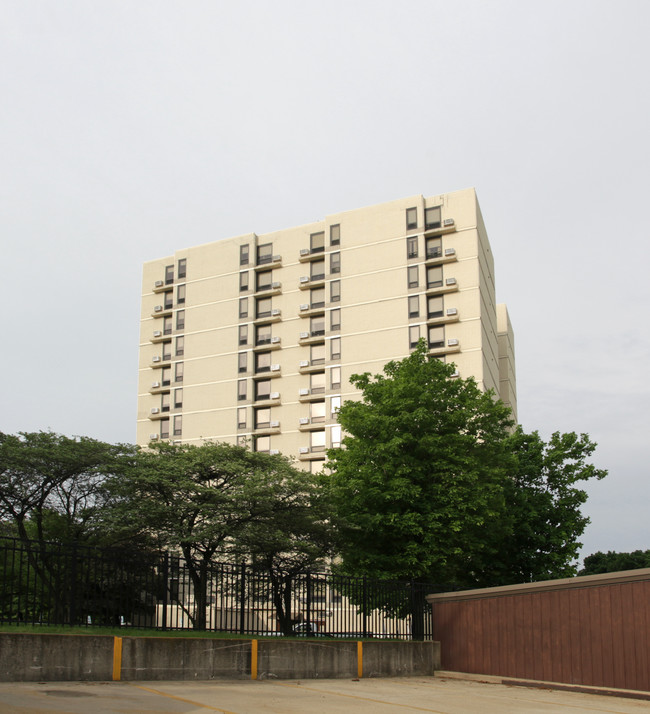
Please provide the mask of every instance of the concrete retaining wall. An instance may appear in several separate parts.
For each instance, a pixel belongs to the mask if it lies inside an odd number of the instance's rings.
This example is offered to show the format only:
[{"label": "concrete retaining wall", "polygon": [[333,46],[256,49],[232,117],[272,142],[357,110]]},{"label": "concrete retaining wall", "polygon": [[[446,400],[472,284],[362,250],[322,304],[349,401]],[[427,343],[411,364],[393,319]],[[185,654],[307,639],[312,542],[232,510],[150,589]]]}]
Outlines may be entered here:
[{"label": "concrete retaining wall", "polygon": [[282,679],[344,678],[431,675],[440,667],[440,647],[438,642],[340,642],[316,639],[303,641],[274,639],[255,640],[147,637],[118,637],[95,635],[0,634],[0,681],[53,681],[168,680],[253,679],[270,677]]}]

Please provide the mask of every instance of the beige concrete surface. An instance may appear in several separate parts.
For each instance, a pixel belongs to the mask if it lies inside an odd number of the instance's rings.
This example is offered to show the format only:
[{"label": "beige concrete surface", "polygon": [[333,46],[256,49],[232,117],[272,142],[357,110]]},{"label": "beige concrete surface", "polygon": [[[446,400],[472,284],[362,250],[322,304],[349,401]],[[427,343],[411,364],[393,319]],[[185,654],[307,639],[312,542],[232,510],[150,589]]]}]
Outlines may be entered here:
[{"label": "beige concrete surface", "polygon": [[638,714],[650,712],[650,702],[608,696],[428,677],[394,679],[263,681],[112,683],[0,683],[0,711],[4,714],[37,714],[53,712],[105,714],[111,712],[175,712],[187,714],[210,712],[238,714],[266,713],[289,714],[310,712],[370,714],[425,712],[440,714],[550,714],[557,712],[599,712],[615,714]]}]

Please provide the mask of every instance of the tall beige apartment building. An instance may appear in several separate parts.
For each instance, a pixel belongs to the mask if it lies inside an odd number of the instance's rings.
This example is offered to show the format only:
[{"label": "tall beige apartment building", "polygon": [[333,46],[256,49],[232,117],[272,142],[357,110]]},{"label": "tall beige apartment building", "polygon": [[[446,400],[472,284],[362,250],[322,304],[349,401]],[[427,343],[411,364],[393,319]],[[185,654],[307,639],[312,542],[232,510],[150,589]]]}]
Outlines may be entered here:
[{"label": "tall beige apartment building", "polygon": [[177,251],[174,255],[144,264],[141,323],[137,443],[144,445],[163,438],[198,444],[206,440],[248,443],[255,450],[288,454],[315,472],[323,466],[326,449],[342,442],[336,413],[343,400],[360,397],[349,383],[350,374],[366,372],[378,373],[389,360],[406,357],[421,337],[427,340],[431,354],[455,365],[459,377],[473,376],[482,388],[493,389],[517,416],[513,334],[505,305],[496,305],[493,258],[474,189],[425,198],[418,196],[336,214],[314,223],[262,235],[252,233]]}]

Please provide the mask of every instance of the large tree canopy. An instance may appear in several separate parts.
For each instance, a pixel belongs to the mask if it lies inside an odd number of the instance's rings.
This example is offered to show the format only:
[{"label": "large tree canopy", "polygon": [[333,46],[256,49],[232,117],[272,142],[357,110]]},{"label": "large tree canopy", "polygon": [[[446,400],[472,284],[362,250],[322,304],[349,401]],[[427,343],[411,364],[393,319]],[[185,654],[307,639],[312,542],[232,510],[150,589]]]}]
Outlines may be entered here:
[{"label": "large tree canopy", "polygon": [[352,574],[445,582],[477,582],[494,556],[494,542],[504,538],[504,482],[511,467],[511,458],[505,446],[511,423],[509,409],[479,388],[473,379],[452,378],[454,367],[429,358],[423,342],[407,359],[387,364],[382,375],[354,375],[350,382],[362,391],[362,401],[346,401],[339,411],[339,420],[346,434],[343,449],[329,450],[331,482],[343,536],[342,569]]},{"label": "large tree canopy", "polygon": [[585,462],[596,446],[584,435],[555,433],[546,444],[537,433],[525,434],[519,427],[513,431],[508,408],[490,392],[482,392],[473,379],[452,378],[454,367],[428,357],[424,342],[407,359],[387,364],[382,375],[354,375],[350,382],[362,391],[362,401],[346,401],[338,414],[345,432],[344,449],[329,450],[330,482],[342,536],[341,569],[351,574],[416,579],[459,585],[493,585],[575,575],[574,560],[580,546],[578,540],[589,520],[579,512],[587,496],[575,483],[592,478],[602,478],[606,473]]},{"label": "large tree canopy", "polygon": [[584,558],[583,568],[578,575],[594,575],[604,573],[638,569],[643,568],[650,568],[650,549],[648,550],[637,550],[630,552],[621,552],[609,551],[606,553],[599,551]]}]

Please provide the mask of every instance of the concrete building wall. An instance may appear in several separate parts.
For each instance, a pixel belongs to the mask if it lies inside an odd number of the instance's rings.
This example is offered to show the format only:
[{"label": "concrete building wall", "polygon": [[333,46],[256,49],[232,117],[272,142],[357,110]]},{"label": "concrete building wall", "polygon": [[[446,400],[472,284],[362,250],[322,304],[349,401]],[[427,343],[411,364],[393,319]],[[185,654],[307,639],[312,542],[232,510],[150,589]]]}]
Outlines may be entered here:
[{"label": "concrete building wall", "polygon": [[[417,334],[430,339],[431,353],[457,365],[459,376],[474,376],[482,387],[501,391],[493,258],[473,189],[427,198],[418,196],[333,215],[319,222],[262,235],[248,234],[183,250],[144,265],[140,346],[137,443],[146,445],[153,438],[169,438],[193,444],[212,438],[232,442],[247,440],[261,450],[277,450],[296,457],[315,470],[321,467],[325,449],[339,440],[335,411],[341,400],[359,398],[348,379],[356,372],[379,373],[387,361],[406,357]],[[436,225],[425,227],[425,211]],[[514,380],[507,396],[514,398]],[[406,224],[416,214],[414,227]]]}]

